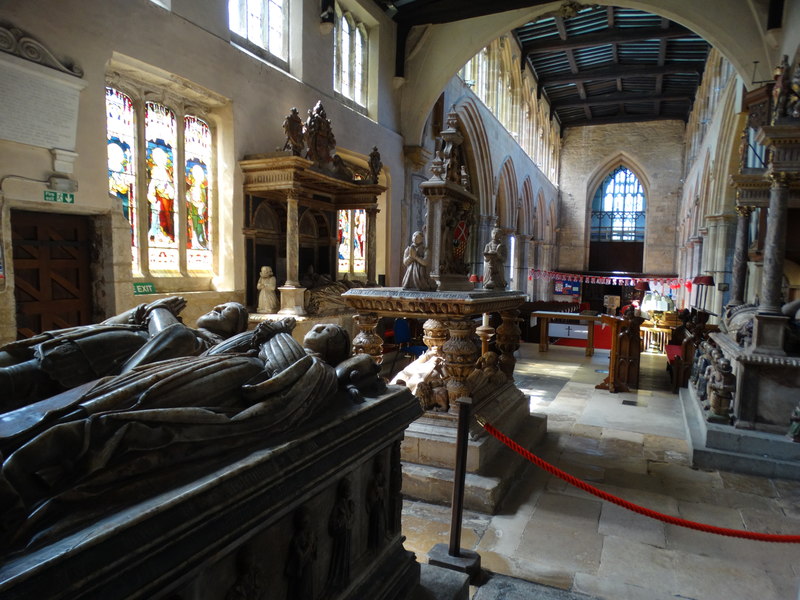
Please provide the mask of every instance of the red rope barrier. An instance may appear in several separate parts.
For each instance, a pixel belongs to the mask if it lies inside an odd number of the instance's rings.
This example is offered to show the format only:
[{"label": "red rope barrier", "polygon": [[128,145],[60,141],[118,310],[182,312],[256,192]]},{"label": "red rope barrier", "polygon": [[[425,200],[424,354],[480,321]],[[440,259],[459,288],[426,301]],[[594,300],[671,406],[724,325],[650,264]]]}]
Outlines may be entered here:
[{"label": "red rope barrier", "polygon": [[779,543],[800,543],[800,535],[778,535],[731,529],[693,522],[681,518],[668,515],[634,504],[603,491],[578,479],[538,457],[509,438],[479,417],[478,422],[491,435],[526,459],[549,473],[558,477],[576,487],[612,503],[645,516],[675,525],[714,534],[747,539]]}]

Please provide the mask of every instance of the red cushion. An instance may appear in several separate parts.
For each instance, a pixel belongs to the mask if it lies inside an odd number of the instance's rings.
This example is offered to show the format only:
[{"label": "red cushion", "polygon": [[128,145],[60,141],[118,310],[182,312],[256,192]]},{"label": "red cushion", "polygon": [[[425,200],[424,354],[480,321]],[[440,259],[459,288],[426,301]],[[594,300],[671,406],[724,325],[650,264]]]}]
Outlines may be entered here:
[{"label": "red cushion", "polygon": [[666,345],[665,348],[667,358],[669,362],[674,362],[677,358],[681,357],[682,345]]}]

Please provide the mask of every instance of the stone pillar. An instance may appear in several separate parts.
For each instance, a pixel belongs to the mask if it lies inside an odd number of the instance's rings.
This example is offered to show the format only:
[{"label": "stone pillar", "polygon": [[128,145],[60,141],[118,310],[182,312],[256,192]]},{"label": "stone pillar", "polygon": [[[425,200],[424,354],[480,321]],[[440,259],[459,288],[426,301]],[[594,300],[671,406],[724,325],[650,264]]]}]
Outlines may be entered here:
[{"label": "stone pillar", "polygon": [[426,244],[430,261],[429,276],[439,282],[441,274],[440,270],[442,258],[441,237],[442,214],[444,197],[432,194],[427,196],[428,207],[426,239]]},{"label": "stone pillar", "polygon": [[287,196],[287,221],[286,240],[287,278],[285,284],[286,287],[299,287],[299,220],[298,193],[294,190],[290,190]]},{"label": "stone pillar", "polygon": [[748,233],[750,217],[753,209],[751,206],[736,206],[737,216],[736,238],[734,252],[733,267],[731,287],[731,294],[729,306],[738,306],[744,303],[745,293],[745,285],[747,269],[748,255]]},{"label": "stone pillar", "polygon": [[525,265],[525,259],[527,255],[528,236],[523,234],[512,234],[515,239],[514,250],[515,248],[515,256],[513,262],[515,266],[515,271],[513,277],[514,284],[513,289],[524,292],[527,281],[527,275]]},{"label": "stone pillar", "polygon": [[771,172],[770,176],[772,180],[767,220],[767,227],[764,252],[764,265],[759,312],[765,314],[780,314],[781,302],[781,290],[786,242],[786,225],[788,208],[789,178],[787,174],[779,172]]},{"label": "stone pillar", "polygon": [[304,296],[305,288],[301,287],[299,281],[299,209],[298,205],[299,195],[296,190],[289,190],[287,197],[286,259],[287,277],[284,286],[279,287],[281,307],[277,314],[290,315],[305,315],[304,302]]},{"label": "stone pillar", "polygon": [[367,282],[373,283],[377,282],[376,266],[377,258],[377,233],[376,228],[378,208],[366,208],[367,218],[367,242],[366,265],[366,272]]},{"label": "stone pillar", "polygon": [[449,406],[449,414],[458,415],[459,408],[457,402],[458,398],[470,396],[470,392],[466,383],[467,377],[474,369],[475,363],[478,357],[478,349],[471,339],[476,327],[470,319],[461,321],[448,321],[446,324],[449,330],[450,338],[443,344],[442,348],[445,358],[446,387],[448,392]]}]

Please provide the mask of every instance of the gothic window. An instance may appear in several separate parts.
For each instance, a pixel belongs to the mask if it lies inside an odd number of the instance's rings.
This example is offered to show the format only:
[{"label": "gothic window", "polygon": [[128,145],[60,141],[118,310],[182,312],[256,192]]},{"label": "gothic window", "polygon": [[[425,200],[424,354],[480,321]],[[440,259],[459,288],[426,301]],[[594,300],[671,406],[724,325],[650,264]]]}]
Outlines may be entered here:
[{"label": "gothic window", "polygon": [[229,26],[232,33],[232,40],[237,44],[263,58],[284,68],[288,68],[288,37],[286,33],[288,29],[288,2],[284,0],[228,0]]},{"label": "gothic window", "polygon": [[607,176],[599,186],[593,198],[592,209],[591,241],[633,241],[642,242],[644,238],[645,216],[645,196],[642,186],[635,174],[624,166],[620,166]]},{"label": "gothic window", "polygon": [[212,193],[214,154],[213,134],[207,120],[201,115],[189,111],[177,101],[171,104],[138,98],[113,87],[106,87],[108,172],[109,190],[129,224],[131,231],[132,267],[134,277],[150,275],[163,277],[194,276],[209,276],[213,270],[213,252],[210,233],[210,208]]},{"label": "gothic window", "polygon": [[366,211],[362,209],[338,210],[338,234],[337,238],[338,266],[338,273],[342,275],[347,274],[351,276],[365,276],[366,272]]},{"label": "gothic window", "polygon": [[356,20],[351,13],[342,10],[341,6],[336,2],[335,9],[334,80],[334,90],[340,97],[352,103],[354,108],[364,110],[367,102],[367,71],[368,39],[367,30],[364,24]]}]

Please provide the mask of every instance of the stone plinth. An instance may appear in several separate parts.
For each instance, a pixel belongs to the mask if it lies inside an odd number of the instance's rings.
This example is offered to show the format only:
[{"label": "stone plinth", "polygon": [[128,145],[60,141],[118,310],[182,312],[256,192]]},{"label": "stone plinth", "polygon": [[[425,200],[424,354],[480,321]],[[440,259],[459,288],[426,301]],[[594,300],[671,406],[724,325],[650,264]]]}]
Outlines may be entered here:
[{"label": "stone plinth", "polygon": [[784,352],[772,354],[757,351],[757,347],[742,348],[724,333],[711,333],[710,337],[731,364],[736,378],[736,388],[733,411],[737,429],[754,429],[780,435],[785,434],[789,428],[792,411],[798,404],[797,390],[800,386],[800,357],[786,356]]},{"label": "stone plinth", "polygon": [[790,425],[790,416],[797,403],[797,390],[800,385],[800,357],[792,357],[781,354],[770,355],[741,347],[724,333],[712,333],[708,335],[732,366],[737,381],[732,414],[734,424],[710,422],[708,411],[704,409],[693,383],[679,391],[683,406],[687,435],[694,463],[697,467],[720,469],[769,477],[800,480],[800,444],[792,442],[786,435]]},{"label": "stone plinth", "polygon": [[[449,506],[452,498],[455,459],[457,419],[448,413],[427,412],[408,427],[401,447],[403,464],[403,492],[406,497]],[[525,461],[483,430],[477,423],[473,422],[470,428],[470,437],[467,453],[467,473],[465,482],[464,509],[494,514],[508,489],[521,469],[525,466]],[[546,416],[529,414],[529,399],[510,382],[481,400],[474,408],[474,413],[481,416],[526,448],[531,449],[543,442],[546,433]]]},{"label": "stone plinth", "polygon": [[[391,386],[386,394],[358,405],[343,400],[295,432],[278,436],[247,452],[230,452],[212,468],[189,482],[173,482],[147,500],[107,514],[95,523],[49,544],[6,558],[0,569],[0,597],[7,599],[143,599],[176,598],[199,600],[260,597],[265,590],[269,598],[301,598],[288,593],[287,564],[292,543],[301,543],[297,534],[301,506],[307,517],[307,531],[317,539],[316,554],[309,566],[314,598],[403,600],[412,598],[420,582],[420,569],[413,554],[403,549],[400,522],[402,505],[399,444],[406,426],[421,413],[418,403],[405,388]],[[336,544],[329,529],[335,506],[339,506],[343,479],[350,483],[349,523],[350,539],[343,562],[349,566],[349,576],[343,585],[331,584],[329,567]],[[381,536],[370,536],[375,523],[380,523]],[[380,518],[373,518],[376,509],[384,511]]]}]

